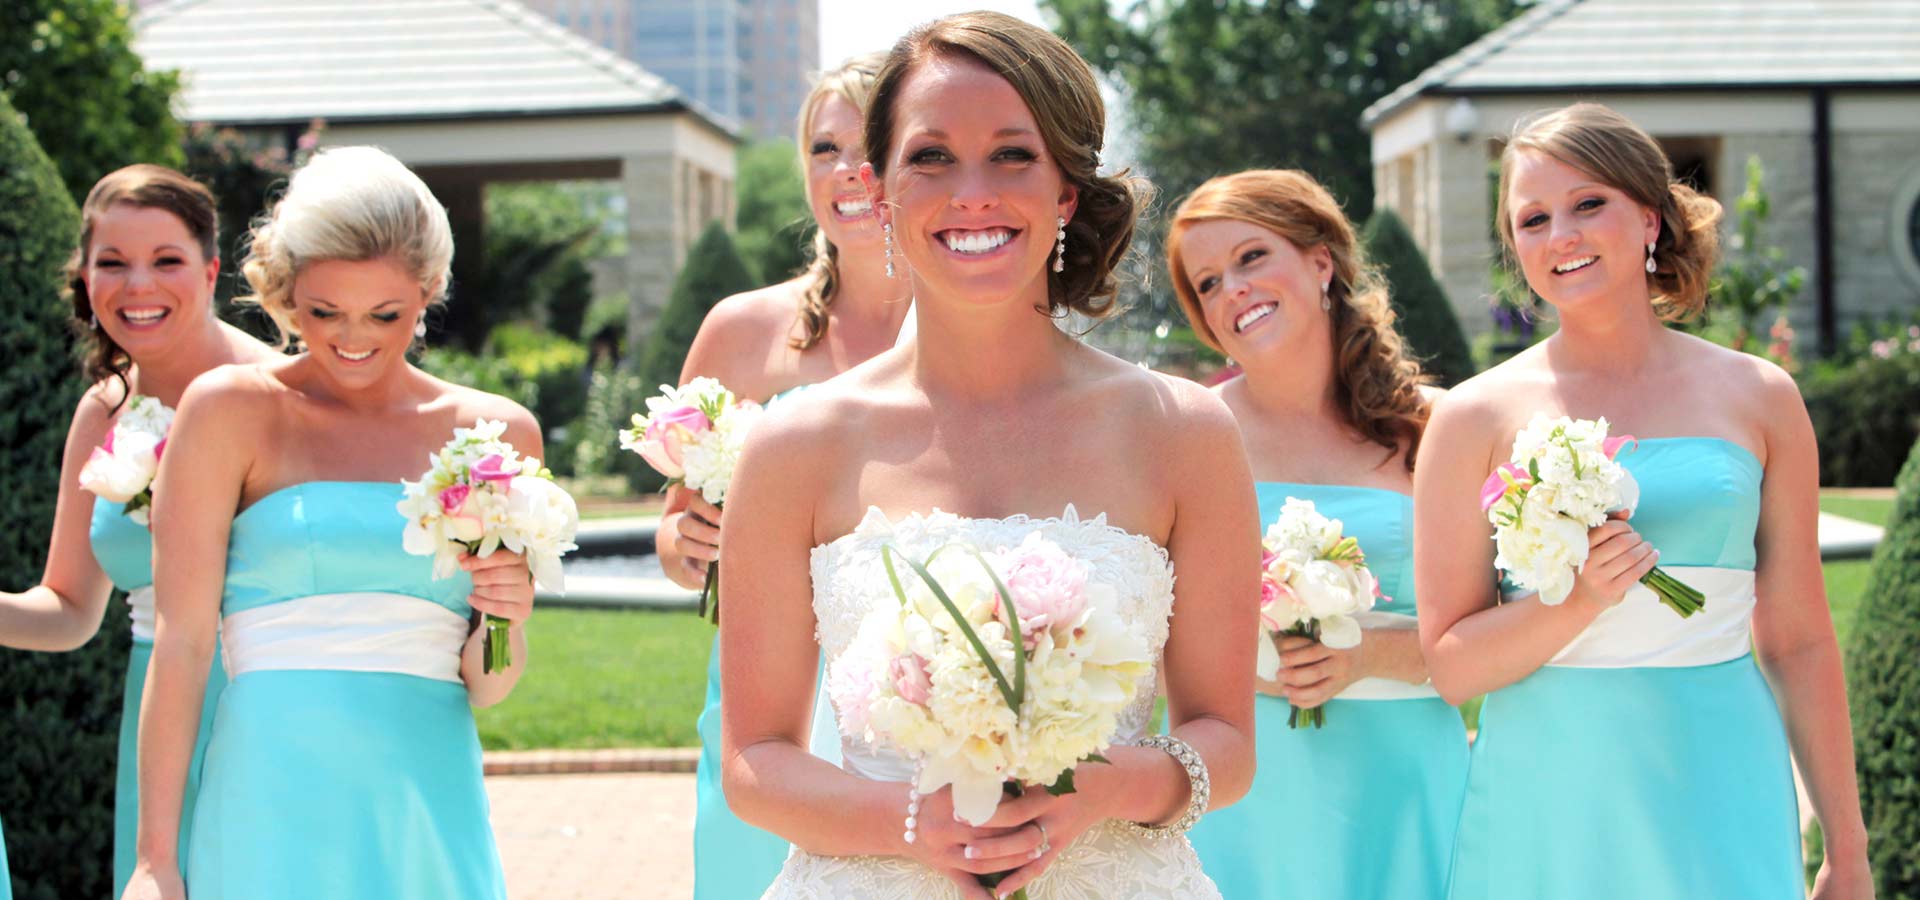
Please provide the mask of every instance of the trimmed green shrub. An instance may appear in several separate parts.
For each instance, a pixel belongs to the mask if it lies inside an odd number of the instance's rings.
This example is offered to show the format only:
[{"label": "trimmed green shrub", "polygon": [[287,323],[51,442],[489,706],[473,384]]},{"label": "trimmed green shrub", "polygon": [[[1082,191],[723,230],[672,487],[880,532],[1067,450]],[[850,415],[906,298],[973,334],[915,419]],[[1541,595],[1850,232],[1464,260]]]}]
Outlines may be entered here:
[{"label": "trimmed green shrub", "polygon": [[1884,486],[1892,483],[1902,461],[1901,449],[1911,445],[1920,432],[1920,340],[1916,340],[1911,351],[1905,341],[1889,342],[1885,355],[1870,355],[1837,365],[1819,365],[1801,380],[1801,389],[1816,433],[1820,454],[1821,484],[1828,486]]},{"label": "trimmed green shrub", "polygon": [[[592,374],[583,415],[568,430],[568,452],[575,476],[621,474],[638,490],[658,489],[657,479],[651,488],[645,486],[644,473],[652,471],[640,457],[619,447],[618,431],[630,426],[633,414],[644,411],[644,401],[651,393],[635,373],[604,364],[597,367]],[[560,451],[550,454],[556,459],[563,459]]]},{"label": "trimmed green shrub", "polygon": [[1470,346],[1449,302],[1420,249],[1397,215],[1384,207],[1370,216],[1360,235],[1371,261],[1380,268],[1390,287],[1391,302],[1397,314],[1397,327],[1412,353],[1442,385],[1451,387],[1476,373]]},{"label": "trimmed green shrub", "polygon": [[1894,900],[1920,899],[1920,669],[1913,662],[1920,653],[1920,443],[1916,441],[1898,478],[1898,496],[1884,538],[1875,551],[1869,584],[1856,615],[1851,645],[1845,655],[1862,807],[1869,834],[1870,861],[1879,897]]},{"label": "trimmed green shrub", "polygon": [[533,384],[535,405],[530,407],[544,428],[550,431],[574,421],[584,410],[588,384],[587,351],[585,347],[564,337],[520,323],[507,323],[496,327],[488,340],[490,353],[508,365],[522,381]]},{"label": "trimmed green shrub", "polygon": [[[0,359],[0,461],[9,477],[0,494],[0,586],[15,591],[37,583],[41,576],[58,493],[64,436],[83,387],[71,348],[59,273],[78,233],[78,212],[58,172],[5,96],[0,92],[0,322]],[[111,891],[112,813],[119,711],[129,640],[125,620],[110,610],[99,639],[68,655],[0,650],[0,818],[4,818],[15,900],[107,896]]]},{"label": "trimmed green shrub", "polygon": [[761,284],[772,284],[792,277],[809,264],[815,227],[808,204],[804,179],[799,167],[795,144],[789,139],[759,141],[742,146],[736,154],[736,195],[737,201],[735,242],[739,253],[757,275]]}]

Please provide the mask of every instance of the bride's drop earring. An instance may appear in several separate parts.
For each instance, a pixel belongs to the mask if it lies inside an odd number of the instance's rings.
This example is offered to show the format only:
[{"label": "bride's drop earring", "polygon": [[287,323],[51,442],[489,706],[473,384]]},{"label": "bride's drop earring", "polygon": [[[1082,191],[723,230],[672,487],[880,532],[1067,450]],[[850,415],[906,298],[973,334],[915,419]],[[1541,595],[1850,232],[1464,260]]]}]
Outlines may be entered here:
[{"label": "bride's drop earring", "polygon": [[888,278],[895,278],[895,271],[893,263],[893,231],[891,223],[883,223],[884,256],[885,260],[885,273]]},{"label": "bride's drop earring", "polygon": [[1066,233],[1065,229],[1066,221],[1063,217],[1057,217],[1056,250],[1055,259],[1052,268],[1052,272],[1059,273],[1064,272],[1064,257],[1066,238]]}]

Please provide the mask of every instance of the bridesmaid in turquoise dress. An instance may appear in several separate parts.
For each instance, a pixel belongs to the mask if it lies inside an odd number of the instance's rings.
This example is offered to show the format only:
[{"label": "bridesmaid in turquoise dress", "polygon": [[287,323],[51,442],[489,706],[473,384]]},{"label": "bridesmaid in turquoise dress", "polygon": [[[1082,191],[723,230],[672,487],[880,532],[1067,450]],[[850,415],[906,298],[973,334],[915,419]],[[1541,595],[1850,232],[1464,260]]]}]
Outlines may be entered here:
[{"label": "bridesmaid in turquoise dress", "polygon": [[[442,301],[453,249],[445,212],[418,177],[382,150],[350,147],[325,150],[295,173],[284,196],[254,231],[244,270],[259,306],[307,351],[264,365],[227,367],[196,382],[185,394],[162,465],[155,513],[157,632],[139,741],[141,808],[138,861],[127,898],[287,898],[301,900],[368,897],[505,898],[471,708],[504,700],[525,670],[533,590],[526,560],[503,549],[485,558],[463,557],[454,577],[434,579],[432,558],[404,552],[401,480],[419,477],[424,460],[459,428],[483,419],[503,422],[505,440],[530,457],[542,454],[539,427],[525,410],[503,398],[443,382],[410,365],[406,356],[429,308]],[[203,673],[214,654],[216,624],[229,683],[218,702],[184,872],[175,864],[182,804]],[[509,619],[514,665],[483,674],[481,612]]]},{"label": "bridesmaid in turquoise dress", "polygon": [[[791,399],[805,387],[827,380],[904,340],[903,323],[908,322],[909,292],[904,273],[890,272],[882,231],[857,176],[861,162],[861,113],[880,61],[878,54],[856,57],[821,76],[802,105],[798,137],[810,209],[816,224],[812,264],[794,279],[721,300],[703,322],[682,369],[681,383],[703,376],[716,378],[740,396],[764,402]],[[727,900],[758,897],[775,878],[790,851],[787,840],[742,822],[728,807],[719,777],[722,687],[717,632],[710,655],[705,703],[697,724],[703,750],[697,774],[697,804],[694,828],[695,900]],[[707,563],[718,557],[720,510],[691,491],[671,489],[655,543],[666,575],[689,590],[703,587]],[[838,764],[840,757],[838,734],[822,686],[815,706],[814,753]]]},{"label": "bridesmaid in turquoise dress", "polygon": [[[128,591],[132,637],[123,695],[114,803],[113,873],[115,897],[123,889],[133,865],[137,799],[134,740],[152,641],[153,614],[150,530],[126,514],[123,503],[96,497],[81,487],[81,470],[138,393],[164,405],[177,402],[191,380],[217,365],[270,360],[273,350],[211,315],[218,266],[216,202],[205,187],[170,169],[137,164],[106,175],[92,188],[84,205],[79,246],[68,270],[73,316],[83,335],[87,375],[94,383],[77,408],[67,440],[47,564],[40,584],[21,593],[0,593],[0,646],[60,652],[81,646],[98,632],[112,589]],[[197,755],[183,802],[190,809],[198,781]],[[215,672],[208,680],[205,696],[210,704],[225,681]],[[201,726],[202,747],[211,712]]]},{"label": "bridesmaid in turquoise dress", "polygon": [[[1262,524],[1273,524],[1289,496],[1309,501],[1358,540],[1383,595],[1362,619],[1363,639],[1357,648],[1336,651],[1299,636],[1279,639],[1284,669],[1256,698],[1258,768],[1246,799],[1205,816],[1191,834],[1204,866],[1228,900],[1292,897],[1436,900],[1444,896],[1453,835],[1466,784],[1468,743],[1460,715],[1429,686],[1415,626],[1412,542],[1412,465],[1433,396],[1396,332],[1385,286],[1371,273],[1350,224],[1325,188],[1298,171],[1257,170],[1211,179],[1177,210],[1167,244],[1175,291],[1197,334],[1240,364],[1244,374],[1214,388],[1234,414],[1255,475]],[[1324,728],[1289,728],[1290,706],[1326,708]]]},{"label": "bridesmaid in turquoise dress", "polygon": [[[1818,452],[1794,381],[1774,364],[1665,327],[1700,312],[1717,251],[1719,204],[1675,182],[1658,145],[1633,123],[1604,106],[1580,103],[1521,124],[1502,157],[1498,228],[1531,289],[1555,309],[1560,327],[1551,338],[1455,388],[1435,408],[1416,477],[1416,568],[1423,639],[1436,687],[1451,700],[1485,694],[1453,864],[1451,897],[1474,900],[1737,897],[1746,900],[1794,900],[1806,894],[1792,765],[1797,762],[1827,846],[1812,892],[1818,900],[1872,896],[1841,666],[1823,588],[1816,525]],[[1547,606],[1529,592],[1497,590],[1491,527],[1478,499],[1481,482],[1509,456],[1516,433],[1538,414],[1608,420],[1612,434],[1640,438],[1618,457],[1641,488],[1638,507],[1589,531],[1590,552],[1564,602]],[[1637,581],[1655,565],[1706,594],[1704,610],[1683,620]]]}]

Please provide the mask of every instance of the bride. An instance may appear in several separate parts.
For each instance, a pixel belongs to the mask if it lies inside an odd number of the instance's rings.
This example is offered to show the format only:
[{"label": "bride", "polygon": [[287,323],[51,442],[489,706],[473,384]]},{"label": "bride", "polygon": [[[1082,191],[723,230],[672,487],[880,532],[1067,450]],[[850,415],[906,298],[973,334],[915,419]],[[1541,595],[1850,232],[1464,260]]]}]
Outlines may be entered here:
[{"label": "bride", "polygon": [[[1223,404],[1195,384],[1163,378],[1087,347],[1060,331],[1054,319],[1071,311],[1098,318],[1112,310],[1113,269],[1130,242],[1140,200],[1133,181],[1096,174],[1105,114],[1090,68],[1054,35],[1005,15],[970,12],[911,31],[890,53],[876,81],[864,132],[872,166],[861,174],[883,215],[886,254],[911,273],[919,335],[770,416],[738,465],[723,531],[730,554],[720,649],[730,696],[723,727],[723,777],[730,805],[744,820],[792,840],[796,848],[767,898],[994,897],[975,875],[1012,871],[995,889],[1002,897],[1030,885],[1033,900],[1218,896],[1182,834],[1202,812],[1240,798],[1252,778],[1252,682],[1258,567],[1255,497],[1235,425]],[[992,550],[1038,531],[1090,566],[1092,580],[1114,590],[1122,615],[1145,630],[1160,665],[1144,674],[1103,763],[1082,763],[1073,775],[1078,792],[1055,797],[1036,789],[1004,802],[982,828],[956,820],[950,787],[909,803],[912,763],[843,731],[844,771],[807,752],[818,647],[837,657],[873,604],[893,602],[879,559],[886,543],[915,558],[958,539]],[[1157,674],[1165,674],[1171,737],[1146,738]]]}]

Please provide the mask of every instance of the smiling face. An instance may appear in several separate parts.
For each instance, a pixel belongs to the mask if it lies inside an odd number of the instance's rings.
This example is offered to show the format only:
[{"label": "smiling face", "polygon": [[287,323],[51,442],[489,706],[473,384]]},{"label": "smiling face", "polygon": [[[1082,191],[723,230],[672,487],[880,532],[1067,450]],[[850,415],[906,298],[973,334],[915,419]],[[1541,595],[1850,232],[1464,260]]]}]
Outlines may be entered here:
[{"label": "smiling face", "polygon": [[907,76],[894,102],[897,120],[883,183],[869,181],[894,229],[895,252],[906,255],[917,286],[980,303],[993,303],[1019,297],[1046,307],[1048,269],[1054,249],[1058,218],[1073,219],[1076,192],[1050,155],[1031,111],[1011,84],[978,61],[958,55],[933,57]]},{"label": "smiling face", "polygon": [[1646,245],[1659,237],[1658,214],[1591,175],[1540,151],[1522,150],[1511,156],[1506,203],[1514,253],[1532,290],[1562,312],[1611,298],[1630,297],[1643,304],[1647,298]]},{"label": "smiling face", "polygon": [[1304,341],[1330,342],[1330,317],[1321,307],[1324,286],[1332,278],[1334,269],[1330,253],[1323,244],[1303,250],[1285,238],[1259,225],[1236,219],[1204,219],[1178,230],[1177,237],[1183,273],[1203,312],[1206,323],[1227,356],[1244,361],[1302,346]]},{"label": "smiling face", "polygon": [[828,93],[814,108],[810,129],[806,137],[808,154],[805,172],[809,204],[814,217],[829,241],[844,252],[877,251],[881,240],[880,220],[859,177],[860,166],[865,160],[862,138],[862,120],[856,106],[838,93]]},{"label": "smiling face", "polygon": [[205,258],[199,242],[179,217],[164,209],[117,203],[98,215],[94,221],[82,273],[94,317],[120,347],[136,360],[175,345],[188,330],[202,326],[209,312],[219,261]]},{"label": "smiling face", "polygon": [[313,262],[301,270],[294,282],[292,319],[313,360],[336,381],[350,387],[365,387],[404,364],[404,355],[412,340],[414,324],[426,309],[428,293],[401,264],[386,258],[359,261],[327,260]]}]

